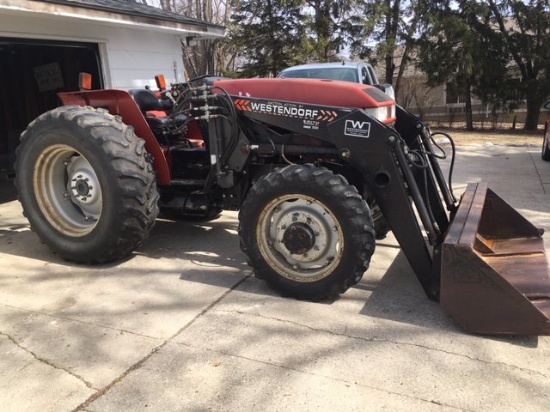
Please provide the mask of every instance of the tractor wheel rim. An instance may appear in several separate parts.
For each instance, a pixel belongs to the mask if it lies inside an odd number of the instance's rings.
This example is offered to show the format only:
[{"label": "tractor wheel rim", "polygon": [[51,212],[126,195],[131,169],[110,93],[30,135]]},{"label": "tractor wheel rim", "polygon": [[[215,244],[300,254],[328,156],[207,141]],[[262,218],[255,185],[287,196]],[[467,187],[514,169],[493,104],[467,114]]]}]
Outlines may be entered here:
[{"label": "tractor wheel rim", "polygon": [[265,207],[260,216],[257,228],[257,236],[261,253],[269,265],[284,277],[295,281],[308,282],[317,281],[330,275],[339,264],[342,258],[344,249],[343,231],[340,224],[336,218],[324,204],[313,198],[302,195],[286,195],[273,200]]},{"label": "tractor wheel rim", "polygon": [[41,210],[50,224],[57,230],[65,235],[75,237],[83,236],[91,232],[96,226],[101,216],[102,204],[102,193],[98,178],[93,168],[87,159],[70,146],[64,145],[53,145],[42,152],[36,163],[34,178],[34,185],[37,201]]}]

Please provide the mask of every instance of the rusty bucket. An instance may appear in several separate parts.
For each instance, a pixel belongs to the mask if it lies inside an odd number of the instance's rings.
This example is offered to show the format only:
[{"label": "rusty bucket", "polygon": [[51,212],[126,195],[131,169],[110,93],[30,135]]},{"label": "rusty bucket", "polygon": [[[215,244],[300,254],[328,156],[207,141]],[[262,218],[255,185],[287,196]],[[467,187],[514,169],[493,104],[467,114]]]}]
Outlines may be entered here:
[{"label": "rusty bucket", "polygon": [[498,196],[483,183],[468,185],[441,248],[441,283],[440,300],[443,307],[466,331],[480,334],[519,335],[550,335],[550,272],[542,236],[543,230],[537,228]]}]

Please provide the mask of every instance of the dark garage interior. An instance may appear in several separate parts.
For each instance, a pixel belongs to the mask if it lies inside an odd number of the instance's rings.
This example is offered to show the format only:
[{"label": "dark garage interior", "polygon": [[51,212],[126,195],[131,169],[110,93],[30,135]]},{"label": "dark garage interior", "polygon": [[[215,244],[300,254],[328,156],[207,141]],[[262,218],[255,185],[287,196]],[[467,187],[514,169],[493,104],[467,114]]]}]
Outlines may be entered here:
[{"label": "dark garage interior", "polygon": [[101,73],[98,48],[97,44],[6,38],[0,38],[0,78],[2,82],[2,91],[0,99],[0,175],[9,176],[13,174],[13,165],[15,158],[15,149],[18,143],[20,134],[32,120],[42,113],[59,105],[57,92],[78,90],[78,78],[80,72],[92,73],[93,88],[101,88],[103,82]]}]

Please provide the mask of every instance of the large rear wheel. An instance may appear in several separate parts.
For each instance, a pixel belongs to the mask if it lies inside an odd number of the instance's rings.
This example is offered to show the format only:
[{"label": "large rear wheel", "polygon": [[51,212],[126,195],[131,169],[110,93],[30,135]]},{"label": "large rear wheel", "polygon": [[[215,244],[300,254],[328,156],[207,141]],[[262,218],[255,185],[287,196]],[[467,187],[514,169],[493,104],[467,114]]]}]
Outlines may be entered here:
[{"label": "large rear wheel", "polygon": [[354,186],[349,185],[345,178],[326,169],[308,165],[291,165],[268,174],[259,179],[250,190],[239,214],[241,246],[257,276],[284,295],[302,299],[318,300],[335,296],[359,281],[368,267],[375,245],[372,217],[367,204],[358,193]]},{"label": "large rear wheel", "polygon": [[156,180],[142,140],[136,137],[132,127],[125,125],[120,117],[110,115],[106,110],[72,106],[66,106],[55,109],[42,115],[30,124],[21,137],[21,142],[17,150],[16,173],[16,183],[19,199],[33,231],[55,252],[67,260],[84,263],[105,263],[123,257],[139,246],[148,235],[158,214]]}]

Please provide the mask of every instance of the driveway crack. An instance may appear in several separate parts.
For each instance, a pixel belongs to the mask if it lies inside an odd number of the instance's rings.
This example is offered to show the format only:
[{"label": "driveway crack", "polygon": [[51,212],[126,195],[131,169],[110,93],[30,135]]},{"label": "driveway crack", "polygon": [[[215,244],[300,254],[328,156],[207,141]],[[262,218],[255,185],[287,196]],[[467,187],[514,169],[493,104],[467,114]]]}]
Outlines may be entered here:
[{"label": "driveway crack", "polygon": [[[266,319],[294,325],[294,326],[306,328],[312,331],[325,333],[330,335],[352,339],[367,342],[380,342],[419,348],[442,353],[452,355],[479,362],[489,365],[499,365],[521,371],[548,378],[549,376],[539,371],[510,364],[498,361],[496,362],[482,359],[465,354],[449,351],[431,346],[415,343],[387,339],[376,337],[364,337],[353,335],[346,333],[336,332],[320,328],[316,328],[289,320],[266,316],[257,313],[253,314],[248,312],[236,311],[231,311],[240,315],[255,316]],[[228,312],[224,311],[218,310],[218,312]]]},{"label": "driveway crack", "polygon": [[[4,336],[10,341],[17,347],[27,353],[31,355],[35,360],[51,367],[55,369],[60,370],[72,376],[80,381],[88,388],[93,389],[98,389],[93,387],[92,383],[88,382],[81,376],[65,368],[55,364],[48,360],[39,356],[32,351],[25,347],[14,338],[8,334],[0,331],[0,335]],[[26,364],[23,369],[26,367],[30,364]]]},{"label": "driveway crack", "polygon": [[96,400],[108,393],[111,388],[120,383],[130,374],[134,371],[140,369],[151,357],[174,339],[174,338],[187,329],[200,318],[211,310],[229,294],[252,275],[246,275],[221,295],[221,296],[206,307],[198,314],[170,337],[166,339],[160,344],[151,350],[147,355],[137,362],[106,386],[92,395],[85,401],[74,409],[72,412],[80,412],[85,411],[88,406]]},{"label": "driveway crack", "polygon": [[[412,399],[427,403],[434,404],[457,410],[464,412],[473,412],[473,410],[459,407],[433,399],[428,399],[403,393],[396,391],[367,384],[353,380],[344,379],[329,375],[316,373],[290,366],[277,363],[249,357],[226,351],[215,350],[206,348],[206,351],[221,355],[228,356],[252,362],[263,364],[272,367],[303,374],[326,379],[345,384],[350,386],[354,385],[360,387],[366,388],[405,398]],[[178,342],[178,345],[189,347],[193,347],[192,345],[185,343]]]}]

